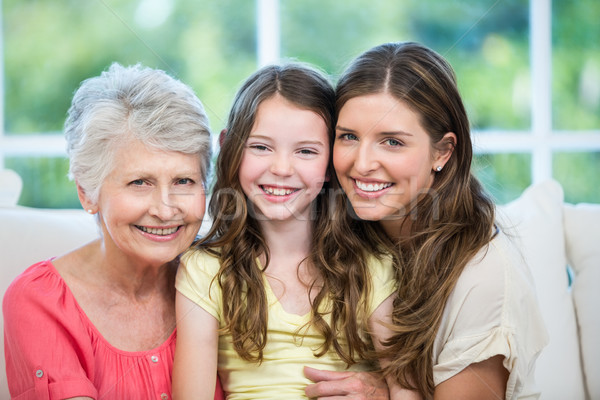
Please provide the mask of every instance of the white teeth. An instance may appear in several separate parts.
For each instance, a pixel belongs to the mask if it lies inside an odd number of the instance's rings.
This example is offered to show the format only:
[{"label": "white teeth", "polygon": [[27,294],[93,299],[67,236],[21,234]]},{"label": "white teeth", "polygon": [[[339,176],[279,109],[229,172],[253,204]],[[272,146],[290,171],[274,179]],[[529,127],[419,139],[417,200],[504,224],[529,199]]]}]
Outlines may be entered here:
[{"label": "white teeth", "polygon": [[292,189],[274,188],[263,186],[263,190],[268,194],[277,196],[281,196],[288,195],[294,192],[294,190]]},{"label": "white teeth", "polygon": [[391,186],[392,186],[392,183],[381,183],[377,184],[367,183],[369,184],[356,180],[355,181],[355,182],[358,188],[364,191],[369,192],[374,192],[382,190]]},{"label": "white teeth", "polygon": [[139,229],[147,233],[163,236],[169,235],[175,233],[178,229],[178,227],[168,228],[149,228],[142,226],[138,226]]}]

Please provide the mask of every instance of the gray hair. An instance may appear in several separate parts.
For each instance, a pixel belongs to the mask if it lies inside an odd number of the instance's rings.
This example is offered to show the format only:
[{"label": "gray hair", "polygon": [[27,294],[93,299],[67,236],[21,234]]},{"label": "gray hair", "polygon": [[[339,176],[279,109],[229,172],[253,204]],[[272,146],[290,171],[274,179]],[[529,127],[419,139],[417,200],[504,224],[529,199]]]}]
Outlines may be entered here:
[{"label": "gray hair", "polygon": [[113,159],[117,149],[133,139],[159,150],[179,152],[198,156],[201,167],[203,184],[206,184],[211,158],[211,146],[209,121],[201,102],[190,87],[161,71],[137,65],[126,67],[114,63],[99,76],[84,80],[74,95],[65,124],[65,133],[70,161],[69,177],[77,182],[93,202],[97,201],[100,189],[105,179],[112,171]]}]

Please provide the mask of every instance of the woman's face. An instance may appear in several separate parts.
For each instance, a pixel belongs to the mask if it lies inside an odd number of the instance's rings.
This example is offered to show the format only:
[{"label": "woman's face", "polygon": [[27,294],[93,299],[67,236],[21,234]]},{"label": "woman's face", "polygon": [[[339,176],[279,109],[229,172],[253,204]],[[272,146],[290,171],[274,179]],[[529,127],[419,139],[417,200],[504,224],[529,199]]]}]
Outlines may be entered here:
[{"label": "woman's face", "polygon": [[189,155],[177,152],[161,151],[150,148],[138,141],[131,141],[117,150],[112,171],[105,180],[101,188],[97,205],[84,206],[98,212],[107,255],[115,260],[124,259],[131,263],[159,266],[174,259],[190,245],[199,230],[205,210],[205,194],[202,180],[201,165],[196,155]]},{"label": "woman's face", "polygon": [[383,225],[399,226],[407,206],[420,194],[428,190],[432,185],[438,156],[432,147],[430,137],[420,123],[418,114],[413,111],[404,103],[385,93],[377,93],[353,98],[346,102],[340,111],[336,129],[336,138],[334,143],[333,160],[337,176],[357,215],[363,220],[381,221]]}]

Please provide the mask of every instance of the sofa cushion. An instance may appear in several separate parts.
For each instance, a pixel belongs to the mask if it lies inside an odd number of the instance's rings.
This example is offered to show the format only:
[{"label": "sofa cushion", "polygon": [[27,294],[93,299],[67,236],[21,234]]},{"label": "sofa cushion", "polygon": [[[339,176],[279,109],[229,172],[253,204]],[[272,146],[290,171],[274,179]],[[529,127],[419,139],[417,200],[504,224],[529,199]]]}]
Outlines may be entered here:
[{"label": "sofa cushion", "polygon": [[[97,225],[93,217],[82,210],[64,210],[38,209],[23,207],[0,207],[0,253],[2,257],[0,264],[0,297],[4,294],[8,286],[17,275],[34,263],[51,257],[60,255],[70,250],[80,246],[93,239],[99,235]],[[4,347],[0,345],[0,400],[10,399],[6,381],[4,355]],[[0,332],[3,332],[3,320],[0,318]]]},{"label": "sofa cushion", "polygon": [[571,399],[584,399],[584,391],[574,307],[568,279],[563,229],[563,194],[561,186],[554,180],[530,186],[518,199],[498,209],[499,218],[508,234],[512,235],[522,250],[523,255],[530,267],[534,280],[542,314],[549,334],[549,344],[541,353],[536,366],[536,381],[542,391],[542,398]]},{"label": "sofa cushion", "polygon": [[22,180],[20,176],[14,171],[6,169],[2,171],[0,168],[0,207],[15,206],[19,199],[22,188]]},{"label": "sofa cushion", "polygon": [[597,301],[600,282],[600,235],[598,231],[600,224],[600,205],[594,204],[580,204],[576,205],[564,204],[564,216],[567,256],[568,261],[574,272],[573,289],[573,294],[579,329],[582,360],[586,371],[586,383],[590,399],[600,399],[600,340],[600,314]]}]

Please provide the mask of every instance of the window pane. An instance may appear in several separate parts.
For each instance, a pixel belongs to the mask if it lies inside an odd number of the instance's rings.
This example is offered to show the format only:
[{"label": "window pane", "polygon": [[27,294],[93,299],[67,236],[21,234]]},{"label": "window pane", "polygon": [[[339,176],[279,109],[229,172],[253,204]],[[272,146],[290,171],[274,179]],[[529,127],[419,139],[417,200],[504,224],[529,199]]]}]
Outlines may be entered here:
[{"label": "window pane", "polygon": [[590,152],[588,153],[555,153],[553,157],[553,175],[555,179],[561,183],[565,194],[565,201],[572,203],[585,202],[600,203],[600,163],[600,152]]},{"label": "window pane", "polygon": [[451,0],[443,2],[432,0],[389,1],[377,0],[373,1],[349,0],[342,2],[324,2],[316,0],[292,1],[282,0],[281,5],[281,43],[283,56],[297,58],[319,65],[334,76],[342,71],[345,64],[353,57],[372,46],[389,41],[405,41],[410,40],[422,42],[442,54],[451,62],[457,73],[459,85],[473,124],[478,129],[530,129],[530,116],[528,2],[524,0],[508,0],[500,2],[489,0]]},{"label": "window pane", "polygon": [[531,154],[507,154],[484,154],[475,156],[473,162],[473,170],[476,176],[498,204],[504,204],[515,199],[520,196],[525,189],[531,184],[530,174],[531,166]]},{"label": "window pane", "polygon": [[553,18],[552,22],[553,30],[553,110],[554,128],[565,130],[599,130],[600,124],[600,0],[579,0],[577,1],[553,1]]},{"label": "window pane", "polygon": [[255,21],[254,2],[229,0],[214,2],[199,2],[195,0],[142,0],[134,2],[127,0],[92,1],[70,0],[52,1],[40,0],[3,0],[5,83],[5,130],[10,133],[60,131],[73,93],[83,79],[97,75],[115,61],[126,65],[139,63],[164,70],[193,87],[205,105],[214,130],[221,130],[237,84],[256,68]]},{"label": "window pane", "polygon": [[13,170],[19,174],[23,182],[23,189],[18,204],[24,206],[44,208],[81,208],[77,195],[75,184],[67,178],[68,168],[68,160],[64,158],[22,157],[8,158],[5,161],[6,167]]}]

